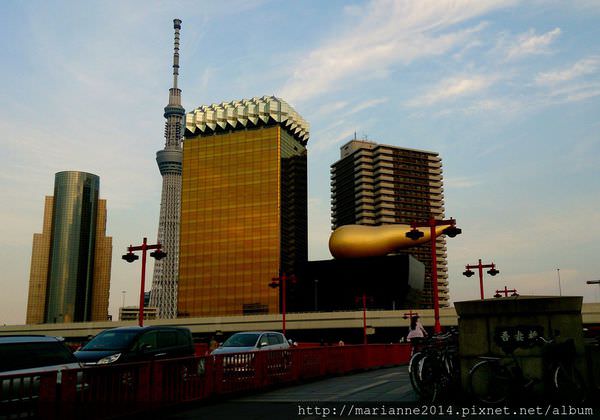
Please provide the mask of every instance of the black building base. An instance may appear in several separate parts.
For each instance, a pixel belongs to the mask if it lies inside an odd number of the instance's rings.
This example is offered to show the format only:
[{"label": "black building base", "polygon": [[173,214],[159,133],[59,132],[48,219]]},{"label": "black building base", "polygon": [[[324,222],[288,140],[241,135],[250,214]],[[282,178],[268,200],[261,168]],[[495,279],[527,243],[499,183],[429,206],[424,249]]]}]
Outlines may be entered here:
[{"label": "black building base", "polygon": [[386,310],[409,308],[419,308],[424,282],[425,265],[410,255],[393,255],[389,256],[354,259],[338,259],[308,262],[297,270],[295,282],[288,281],[287,311],[293,312],[355,310],[363,307],[362,296],[366,294],[367,308]]}]

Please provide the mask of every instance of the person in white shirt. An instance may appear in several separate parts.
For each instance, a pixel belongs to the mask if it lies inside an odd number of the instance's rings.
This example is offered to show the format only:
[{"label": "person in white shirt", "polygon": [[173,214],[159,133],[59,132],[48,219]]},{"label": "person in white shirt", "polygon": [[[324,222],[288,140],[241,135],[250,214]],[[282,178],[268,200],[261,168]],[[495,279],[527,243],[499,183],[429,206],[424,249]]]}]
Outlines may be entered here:
[{"label": "person in white shirt", "polygon": [[422,325],[418,316],[413,316],[412,318],[411,316],[411,321],[408,335],[407,336],[407,341],[410,342],[412,338],[417,337],[423,337],[427,336],[427,333],[425,329]]}]

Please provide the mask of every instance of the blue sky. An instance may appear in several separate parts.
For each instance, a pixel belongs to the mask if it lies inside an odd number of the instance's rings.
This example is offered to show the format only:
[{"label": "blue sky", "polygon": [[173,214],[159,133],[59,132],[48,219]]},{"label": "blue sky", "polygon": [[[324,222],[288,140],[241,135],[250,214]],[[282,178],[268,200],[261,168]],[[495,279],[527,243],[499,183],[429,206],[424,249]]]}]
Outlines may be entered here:
[{"label": "blue sky", "polygon": [[329,166],[339,158],[339,148],[354,135],[382,143],[439,152],[443,160],[446,216],[456,218],[464,234],[448,241],[450,293],[453,301],[478,298],[478,280],[461,276],[465,264],[495,261],[501,274],[486,280],[486,295],[506,285],[524,294],[558,294],[557,267],[560,271],[563,294],[584,295],[585,301],[600,301],[600,289],[585,285],[585,280],[600,279],[600,165],[600,4],[596,1],[325,1],[179,1],[25,2],[8,0],[0,3],[1,89],[0,220],[0,289],[0,323],[24,323],[33,233],[41,231],[44,195],[52,195],[55,171],[80,170],[95,173],[101,177],[101,196],[108,200],[108,233],[114,241],[110,310],[115,315],[125,290],[126,303],[133,304],[139,291],[139,265],[125,263],[119,258],[128,244],[156,238],[161,182],[154,155],[164,145],[162,114],[171,81],[172,18],[182,18],[180,87],[184,106],[188,112],[199,105],[274,94],[289,102],[312,125],[309,146],[309,249],[311,259],[330,258],[326,243],[330,232]]}]

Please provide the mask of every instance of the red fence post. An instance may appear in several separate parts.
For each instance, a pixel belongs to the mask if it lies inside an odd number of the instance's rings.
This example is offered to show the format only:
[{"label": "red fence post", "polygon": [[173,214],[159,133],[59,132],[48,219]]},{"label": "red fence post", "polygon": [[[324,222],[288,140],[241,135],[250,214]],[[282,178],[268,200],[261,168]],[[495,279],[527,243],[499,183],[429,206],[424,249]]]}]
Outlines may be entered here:
[{"label": "red fence post", "polygon": [[204,368],[203,380],[202,378],[201,385],[203,388],[201,395],[202,398],[207,398],[211,396],[215,391],[215,377],[214,356],[205,356],[207,357],[202,357],[198,360],[199,368],[201,363],[203,363]]},{"label": "red fence post", "polygon": [[323,347],[321,352],[321,356],[320,363],[321,361],[320,370],[320,376],[324,376],[330,373],[331,372],[327,369],[330,365],[330,347]]},{"label": "red fence post", "polygon": [[254,366],[254,384],[256,388],[262,388],[266,382],[267,377],[266,366],[266,352],[254,352],[255,357],[253,358]]},{"label": "red fence post", "polygon": [[61,416],[57,412],[57,408],[56,404],[57,400],[57,372],[49,372],[41,375],[40,380],[39,410],[38,415],[44,419],[53,419]]},{"label": "red fence post", "polygon": [[214,366],[213,364],[214,371],[214,375],[212,376],[213,380],[213,390],[216,395],[221,395],[223,392],[223,356],[219,355],[220,356],[214,356]]},{"label": "red fence post", "polygon": [[291,350],[292,374],[292,381],[298,381],[300,376],[300,360],[301,362],[300,354],[298,350],[299,349],[293,349]]},{"label": "red fence post", "polygon": [[64,370],[60,372],[60,406],[61,410],[60,414],[60,418],[64,418],[68,419],[77,417],[77,378],[78,374],[82,370],[77,369],[75,370]]},{"label": "red fence post", "polygon": [[[149,365],[143,366],[138,375],[138,386],[141,386],[138,390],[138,401],[151,401],[156,404],[158,404],[163,401],[163,389],[162,385],[163,379],[163,367],[161,363],[154,362]],[[152,375],[150,375],[150,369],[152,369]],[[164,390],[164,392],[168,392],[168,390]]]}]

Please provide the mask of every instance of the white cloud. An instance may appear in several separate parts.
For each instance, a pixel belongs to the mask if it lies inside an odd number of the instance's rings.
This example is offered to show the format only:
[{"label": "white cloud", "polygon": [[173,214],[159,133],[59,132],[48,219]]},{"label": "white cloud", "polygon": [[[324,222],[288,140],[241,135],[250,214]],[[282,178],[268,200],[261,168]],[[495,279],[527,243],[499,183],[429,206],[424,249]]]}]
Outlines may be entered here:
[{"label": "white cloud", "polygon": [[322,116],[336,113],[336,118],[331,119],[332,122],[325,127],[311,134],[311,139],[310,148],[311,152],[324,151],[329,149],[337,145],[343,141],[347,141],[351,138],[355,136],[357,131],[369,125],[373,119],[369,118],[370,114],[366,113],[359,117],[353,116],[360,112],[388,102],[389,98],[374,98],[359,103],[355,105],[351,105],[344,101],[340,101],[326,104],[321,106],[317,113]]},{"label": "white cloud", "polygon": [[478,48],[484,45],[485,44],[481,41],[477,39],[471,41],[463,47],[460,51],[456,53],[452,56],[454,60],[459,61],[463,59],[463,58],[470,50]]},{"label": "white cloud", "polygon": [[346,107],[347,107],[348,103],[345,101],[334,101],[336,102],[327,103],[320,106],[317,113],[320,115],[327,115],[341,110]]},{"label": "white cloud", "polygon": [[406,104],[414,107],[429,106],[444,101],[454,99],[458,97],[475,94],[484,90],[496,81],[498,77],[491,75],[472,75],[474,76],[456,77],[443,80],[420,97],[415,98]]},{"label": "white cloud", "polygon": [[356,132],[355,128],[351,128],[341,131],[338,130],[333,130],[333,129],[322,132],[315,136],[316,139],[312,142],[311,151],[313,153],[325,150],[340,143],[345,140],[349,140]]},{"label": "white cloud", "polygon": [[506,52],[506,59],[512,59],[532,54],[541,54],[548,53],[549,49],[548,48],[561,33],[561,29],[558,27],[550,31],[540,35],[536,35],[534,29],[531,29],[527,32],[518,36],[514,45],[509,47]]},{"label": "white cloud", "polygon": [[350,110],[349,114],[353,114],[362,111],[366,109],[371,108],[384,103],[388,102],[388,98],[377,98],[379,99],[375,99],[369,100],[359,104]]},{"label": "white cloud", "polygon": [[293,102],[303,101],[332,90],[338,89],[348,77],[386,77],[391,66],[414,61],[420,58],[442,54],[467,44],[472,36],[484,28],[485,23],[466,28],[456,29],[452,27],[512,3],[507,1],[491,1],[483,2],[466,0],[458,1],[422,1],[418,2],[381,0],[371,2],[363,8],[363,13],[357,13],[356,6],[348,9],[354,20],[364,16],[361,21],[347,24],[350,29],[306,54],[299,59],[290,78],[281,90],[281,96]]},{"label": "white cloud", "polygon": [[561,70],[539,73],[535,78],[535,82],[538,84],[554,84],[569,81],[584,75],[596,73],[600,67],[600,57],[590,57],[585,59],[584,59],[577,62],[565,69]]},{"label": "white cloud", "polygon": [[351,107],[347,101],[337,101],[324,104],[319,107],[316,114],[323,115],[328,115],[334,113],[341,115],[341,119],[348,116],[384,103],[388,102],[389,98],[375,98],[373,99],[369,99]]},{"label": "white cloud", "polygon": [[454,178],[447,178],[443,181],[446,187],[455,188],[470,188],[477,185],[481,184],[481,182],[469,177],[458,177]]},{"label": "white cloud", "polygon": [[553,88],[553,89],[546,93],[545,98],[546,104],[552,105],[576,102],[599,96],[600,96],[600,82],[591,82],[589,83],[585,83],[575,84]]}]

